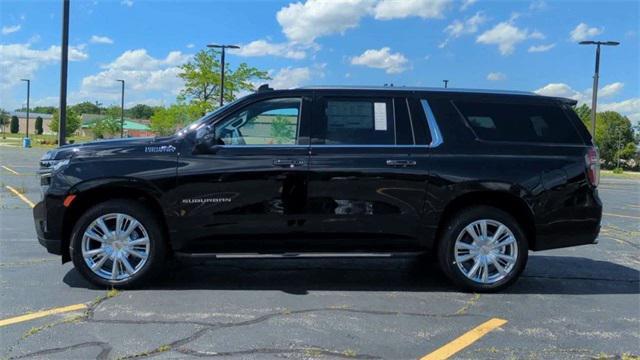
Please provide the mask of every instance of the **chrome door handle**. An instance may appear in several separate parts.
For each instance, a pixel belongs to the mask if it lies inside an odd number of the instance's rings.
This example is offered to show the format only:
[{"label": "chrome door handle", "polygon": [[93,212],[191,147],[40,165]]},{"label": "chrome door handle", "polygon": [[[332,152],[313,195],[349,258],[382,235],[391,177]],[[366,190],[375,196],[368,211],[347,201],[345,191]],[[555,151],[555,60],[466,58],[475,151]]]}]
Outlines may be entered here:
[{"label": "chrome door handle", "polygon": [[403,167],[416,166],[416,164],[417,164],[415,160],[387,160],[386,163],[387,166],[398,167]]},{"label": "chrome door handle", "polygon": [[274,166],[283,167],[287,167],[292,168],[304,165],[304,161],[303,160],[289,159],[277,159],[272,161]]}]

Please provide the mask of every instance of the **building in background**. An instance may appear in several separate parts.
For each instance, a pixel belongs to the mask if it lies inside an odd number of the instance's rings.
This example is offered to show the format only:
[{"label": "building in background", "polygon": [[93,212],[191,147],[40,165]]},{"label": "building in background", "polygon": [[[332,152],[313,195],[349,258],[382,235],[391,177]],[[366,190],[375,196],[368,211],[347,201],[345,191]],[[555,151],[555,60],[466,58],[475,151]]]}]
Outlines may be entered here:
[{"label": "building in background", "polygon": [[[125,117],[124,120],[124,137],[142,137],[153,136],[156,134],[149,128],[149,120],[145,120],[133,119]],[[93,114],[81,114],[82,123],[81,128],[76,132],[81,136],[94,138],[94,134],[92,129],[96,121],[105,118],[105,115]],[[105,138],[117,138],[121,136],[119,132],[116,134],[108,134]],[[120,121],[119,117],[117,120]]]},{"label": "building in background", "polygon": [[[30,136],[37,134],[35,126],[37,117],[41,117],[43,120],[42,128],[43,130],[43,134],[50,135],[56,134],[50,130],[49,125],[54,115],[43,113],[37,113],[29,112],[29,132]],[[15,116],[18,117],[19,123],[19,134],[26,134],[26,128],[27,124],[26,112],[21,112],[16,111],[7,113],[9,117],[8,119],[10,122],[11,117]],[[8,133],[9,129],[9,125],[7,124],[5,129]]]}]

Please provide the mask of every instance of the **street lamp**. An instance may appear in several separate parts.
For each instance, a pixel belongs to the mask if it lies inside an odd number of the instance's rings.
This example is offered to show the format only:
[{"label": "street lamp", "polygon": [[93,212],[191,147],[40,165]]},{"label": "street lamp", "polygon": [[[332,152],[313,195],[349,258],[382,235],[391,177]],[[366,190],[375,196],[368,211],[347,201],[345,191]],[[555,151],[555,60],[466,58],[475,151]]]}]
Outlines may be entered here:
[{"label": "street lamp", "polygon": [[596,118],[597,97],[599,74],[600,52],[601,45],[610,46],[616,46],[621,43],[614,41],[582,41],[578,43],[581,45],[596,45],[596,52],[595,69],[592,94],[592,104],[591,125],[592,135],[595,140]]},{"label": "street lamp", "polygon": [[239,49],[239,46],[235,45],[224,45],[214,44],[210,44],[206,47],[213,48],[218,48],[222,49],[221,58],[221,74],[220,97],[220,107],[224,106],[223,105],[224,97],[223,99],[224,92],[224,88],[225,66],[225,49],[229,48],[230,49]]},{"label": "street lamp", "polygon": [[21,79],[21,81],[23,81],[27,83],[27,98],[26,119],[26,140],[23,146],[26,147],[30,147],[28,142],[29,134],[29,114],[30,108],[29,104],[30,100],[30,80],[28,79]]},{"label": "street lamp", "polygon": [[116,80],[117,82],[121,82],[121,138],[125,137],[124,136],[124,96],[125,84],[125,80]]},{"label": "street lamp", "polygon": [[448,85],[449,80],[443,80],[444,86],[445,89],[446,87],[447,89]]}]

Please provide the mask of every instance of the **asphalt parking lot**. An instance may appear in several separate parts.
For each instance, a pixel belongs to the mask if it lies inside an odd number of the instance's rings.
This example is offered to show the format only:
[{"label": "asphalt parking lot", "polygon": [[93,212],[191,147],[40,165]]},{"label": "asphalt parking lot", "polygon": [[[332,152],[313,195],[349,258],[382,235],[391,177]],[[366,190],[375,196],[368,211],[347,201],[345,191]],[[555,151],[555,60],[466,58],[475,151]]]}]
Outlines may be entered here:
[{"label": "asphalt parking lot", "polygon": [[38,178],[34,175],[42,149],[0,148],[0,357],[5,358],[117,359],[138,357],[175,358],[217,357],[224,358],[353,359],[394,359],[441,358],[448,355],[461,359],[595,359],[636,358],[640,353],[640,180],[602,178],[600,192],[606,208],[599,244],[530,254],[528,267],[520,281],[503,293],[481,295],[458,292],[447,283],[439,271],[412,257],[377,259],[291,259],[221,260],[206,263],[172,264],[168,278],[146,289],[117,292],[93,288],[69,264],[60,265],[59,257],[50,255],[37,242],[29,203],[40,198]]}]

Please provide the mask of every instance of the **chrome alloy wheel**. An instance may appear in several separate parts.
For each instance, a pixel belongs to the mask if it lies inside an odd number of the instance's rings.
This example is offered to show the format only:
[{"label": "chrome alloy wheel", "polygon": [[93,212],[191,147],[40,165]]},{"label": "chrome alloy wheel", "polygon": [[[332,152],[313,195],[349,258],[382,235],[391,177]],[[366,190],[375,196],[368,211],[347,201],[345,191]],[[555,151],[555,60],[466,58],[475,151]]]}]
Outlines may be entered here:
[{"label": "chrome alloy wheel", "polygon": [[518,247],[515,236],[507,226],[495,220],[484,219],[473,222],[465,227],[457,237],[454,247],[455,262],[462,274],[472,281],[484,284],[492,284],[505,278],[515,267],[518,257]]},{"label": "chrome alloy wheel", "polygon": [[86,229],[83,235],[81,243],[82,255],[88,267],[98,276],[112,282],[120,282],[125,281],[142,269],[146,263],[150,252],[150,243],[148,233],[144,226],[133,217],[122,213],[110,213],[101,216],[92,222]]}]

